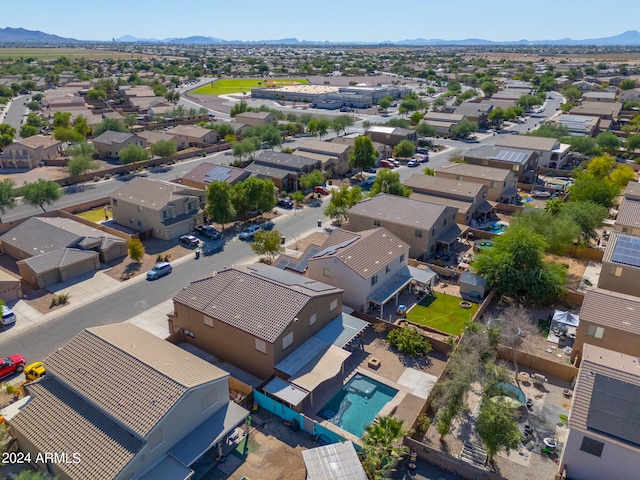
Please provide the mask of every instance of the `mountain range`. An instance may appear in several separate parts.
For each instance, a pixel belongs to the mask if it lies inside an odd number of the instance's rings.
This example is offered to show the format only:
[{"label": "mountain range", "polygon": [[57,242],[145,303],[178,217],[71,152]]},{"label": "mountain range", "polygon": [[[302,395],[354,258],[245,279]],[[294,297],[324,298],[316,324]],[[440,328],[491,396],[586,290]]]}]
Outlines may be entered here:
[{"label": "mountain range", "polygon": [[[515,41],[495,41],[473,38],[458,40],[430,39],[418,38],[398,41],[362,42],[322,42],[302,40],[291,38],[255,41],[227,40],[214,37],[200,36],[193,36],[181,38],[167,38],[163,39],[147,38],[139,38],[128,35],[113,39],[118,43],[175,44],[199,44],[222,45],[226,44],[243,45],[358,45],[380,45],[378,44],[405,46],[417,45],[422,46],[497,46],[506,45],[525,46],[529,45],[572,46],[640,46],[640,32],[633,30],[618,35],[607,37],[575,40],[570,38],[566,38],[554,40],[528,40],[524,39]],[[38,43],[77,43],[81,40],[53,35],[38,31],[7,27],[8,28],[0,28],[0,43],[19,43],[23,44]],[[83,42],[93,42],[91,39]]]}]

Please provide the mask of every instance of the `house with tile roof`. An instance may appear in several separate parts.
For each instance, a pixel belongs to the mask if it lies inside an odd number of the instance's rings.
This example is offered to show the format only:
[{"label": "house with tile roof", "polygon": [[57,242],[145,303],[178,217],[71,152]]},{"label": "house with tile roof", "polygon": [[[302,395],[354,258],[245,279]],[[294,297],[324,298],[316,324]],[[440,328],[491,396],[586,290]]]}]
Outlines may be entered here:
[{"label": "house with tile roof", "polygon": [[617,352],[593,345],[585,344],[580,368],[575,384],[568,423],[568,431],[559,463],[559,474],[568,479],[595,480],[606,478],[615,479],[626,479],[637,478],[640,453],[640,424],[637,413],[640,409],[640,367],[638,357]]},{"label": "house with tile roof", "polygon": [[404,197],[386,194],[381,194],[363,200],[349,210],[349,221],[342,225],[344,229],[354,232],[359,232],[378,227],[385,228],[410,246],[409,254],[411,258],[425,258],[439,251],[447,250],[458,238],[461,233],[461,228],[456,224],[457,210],[452,207],[431,202],[425,202]]},{"label": "house with tile roof", "polygon": [[436,177],[485,185],[488,189],[486,199],[489,201],[510,204],[515,204],[518,193],[517,188],[517,180],[513,171],[484,166],[467,164],[452,163],[436,169]]},{"label": "house with tile roof", "polygon": [[496,203],[488,200],[488,187],[482,183],[473,182],[421,174],[414,174],[405,181],[404,185],[410,188],[413,192],[409,197],[413,199],[438,203],[445,205],[459,208],[456,222],[462,225],[469,225],[477,222],[481,223],[495,216]]},{"label": "house with tile roof", "polygon": [[173,298],[174,310],[169,316],[169,328],[171,333],[188,331],[189,335],[184,335],[184,341],[194,345],[239,368],[263,380],[274,374],[274,366],[284,359],[342,313],[342,289],[293,273],[262,264],[244,266],[237,266],[217,271],[213,276],[193,282],[184,288]]},{"label": "house with tile roof", "polygon": [[615,222],[614,229],[623,233],[628,233],[640,236],[640,200],[625,197],[620,204]]},{"label": "house with tile roof", "polygon": [[236,167],[219,165],[208,162],[202,162],[187,173],[181,179],[182,185],[188,186],[202,190],[206,190],[212,181],[223,181],[233,186],[251,176],[251,172]]},{"label": "house with tile roof", "polygon": [[234,121],[243,124],[251,126],[258,126],[275,125],[277,124],[277,120],[276,116],[272,113],[268,112],[253,112],[250,111],[246,112],[240,113],[235,116]]},{"label": "house with tile roof", "polygon": [[571,361],[579,365],[585,343],[623,353],[629,355],[640,356],[640,323],[638,319],[640,315],[640,297],[615,292],[597,287],[587,289],[579,314],[580,320],[577,330],[571,354]]},{"label": "house with tile roof", "polygon": [[425,288],[431,288],[435,275],[430,276],[428,271],[414,272],[414,268],[408,266],[409,252],[410,246],[384,228],[376,228],[355,233],[340,228],[333,231],[315,254],[311,255],[307,261],[306,277],[331,284],[344,290],[343,303],[355,310],[362,311],[368,310],[372,305],[384,305],[393,299],[397,303],[400,292],[413,286],[414,275],[423,273]]},{"label": "house with tile roof", "polygon": [[535,151],[538,155],[538,167],[543,168],[562,168],[566,162],[570,149],[570,145],[560,143],[557,139],[553,138],[540,137],[525,135],[504,135],[497,139],[495,145],[499,147],[515,148]]},{"label": "house with tile roof", "polygon": [[305,140],[293,153],[313,159],[321,160],[322,170],[330,170],[336,174],[342,174],[350,169],[348,162],[349,158],[349,153],[353,148],[352,143],[340,142],[328,142],[313,140]]},{"label": "house with tile roof", "polygon": [[36,456],[46,452],[67,453],[72,461],[43,462],[37,466],[64,480],[160,479],[186,480],[194,474],[192,467],[201,456],[210,451],[218,452],[227,436],[246,421],[249,412],[229,400],[229,374],[215,366],[129,322],[86,329],[45,359],[48,375],[24,388],[27,394],[17,414],[6,417],[23,452]]},{"label": "house with tile roof", "polygon": [[97,137],[93,139],[93,144],[98,151],[99,158],[113,158],[118,159],[122,149],[129,145],[135,144],[143,148],[147,146],[147,140],[144,138],[131,133],[118,132],[107,130]]},{"label": "house with tile roof", "polygon": [[244,169],[245,170],[262,178],[271,179],[279,190],[283,191],[294,191],[300,189],[299,179],[302,174],[310,172],[314,170],[322,170],[322,163],[320,159],[316,158],[310,158],[306,156],[266,150],[263,150],[256,156],[254,161]]},{"label": "house with tile roof", "polygon": [[195,188],[161,180],[136,177],[126,183],[110,194],[110,202],[114,218],[117,223],[140,232],[145,232],[151,236],[165,240],[170,240],[193,231],[195,225],[203,223],[203,212],[200,205],[204,203],[205,191]]},{"label": "house with tile roof", "polygon": [[218,135],[216,130],[206,128],[192,125],[179,125],[170,129],[166,133],[174,136],[177,142],[179,151],[180,150],[190,147],[200,147],[216,143],[218,139]]},{"label": "house with tile roof", "polygon": [[394,127],[374,125],[370,127],[365,131],[365,135],[369,136],[373,142],[377,142],[394,147],[403,140],[417,141],[417,135],[415,131],[399,127]]},{"label": "house with tile roof", "polygon": [[528,149],[486,145],[466,152],[464,156],[464,161],[469,164],[479,165],[512,170],[518,179],[518,183],[532,183],[536,177],[538,168],[538,152]]},{"label": "house with tile roof", "polygon": [[32,217],[0,236],[0,240],[3,252],[16,259],[19,272],[23,279],[39,288],[43,288],[51,284],[67,280],[88,272],[100,269],[102,262],[107,262],[127,255],[126,241],[122,238],[73,220],[59,217]]},{"label": "house with tile roof", "polygon": [[30,169],[39,166],[41,162],[45,162],[62,156],[62,142],[56,140],[51,137],[40,135],[35,135],[30,137],[17,140],[6,146],[0,148],[0,168],[7,169]]},{"label": "house with tile roof", "polygon": [[629,295],[640,296],[640,290],[638,286],[640,285],[640,236],[620,232],[615,230],[610,232],[610,236],[606,246],[602,261],[602,266],[600,276],[598,282],[598,287]]}]

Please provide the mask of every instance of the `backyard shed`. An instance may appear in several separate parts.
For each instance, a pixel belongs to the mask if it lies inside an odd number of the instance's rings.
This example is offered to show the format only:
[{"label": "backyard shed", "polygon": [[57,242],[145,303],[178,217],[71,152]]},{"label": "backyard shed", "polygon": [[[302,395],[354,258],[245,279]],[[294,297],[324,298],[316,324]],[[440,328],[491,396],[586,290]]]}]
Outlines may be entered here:
[{"label": "backyard shed", "polygon": [[464,299],[478,303],[482,302],[486,295],[486,282],[482,276],[469,272],[463,272],[460,276],[460,294]]},{"label": "backyard shed", "polygon": [[367,477],[353,445],[350,441],[342,442],[318,447],[302,451],[304,461],[308,480],[366,480]]}]

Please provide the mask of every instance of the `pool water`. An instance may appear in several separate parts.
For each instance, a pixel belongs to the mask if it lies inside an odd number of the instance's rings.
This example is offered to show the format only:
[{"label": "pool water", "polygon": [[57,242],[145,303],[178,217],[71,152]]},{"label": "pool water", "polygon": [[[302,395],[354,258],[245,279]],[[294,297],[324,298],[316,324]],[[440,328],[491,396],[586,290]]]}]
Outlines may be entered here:
[{"label": "pool water", "polygon": [[509,226],[501,223],[495,223],[493,224],[488,226],[482,229],[484,231],[490,232],[498,235],[504,233],[508,227]]},{"label": "pool water", "polygon": [[372,423],[378,413],[399,391],[393,388],[360,374],[356,374],[325,406],[320,409],[319,416],[339,427],[359,437],[363,435],[366,427]]}]

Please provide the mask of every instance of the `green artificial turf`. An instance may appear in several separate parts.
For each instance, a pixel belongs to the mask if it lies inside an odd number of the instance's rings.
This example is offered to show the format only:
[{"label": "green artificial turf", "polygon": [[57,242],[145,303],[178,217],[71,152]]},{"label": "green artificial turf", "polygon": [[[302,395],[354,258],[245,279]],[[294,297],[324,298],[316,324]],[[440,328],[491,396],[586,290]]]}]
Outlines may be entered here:
[{"label": "green artificial turf", "polygon": [[216,96],[228,94],[243,93],[241,92],[250,93],[251,88],[265,88],[271,85],[275,85],[308,84],[309,82],[305,79],[273,79],[224,79],[208,84],[190,92],[196,95],[212,95]]},{"label": "green artificial turf", "polygon": [[[80,213],[76,214],[77,216],[93,222],[98,223],[105,220],[105,209],[102,207],[99,208]],[[108,211],[109,218],[112,218],[112,215],[110,211]]]},{"label": "green artificial turf", "polygon": [[471,302],[472,307],[468,309],[460,307],[461,298],[440,293],[438,293],[434,296],[427,296],[417,305],[410,310],[407,315],[407,320],[418,324],[423,325],[454,335],[459,335],[464,329],[465,323],[469,321],[478,309],[479,305]]}]

